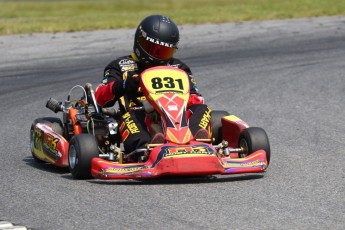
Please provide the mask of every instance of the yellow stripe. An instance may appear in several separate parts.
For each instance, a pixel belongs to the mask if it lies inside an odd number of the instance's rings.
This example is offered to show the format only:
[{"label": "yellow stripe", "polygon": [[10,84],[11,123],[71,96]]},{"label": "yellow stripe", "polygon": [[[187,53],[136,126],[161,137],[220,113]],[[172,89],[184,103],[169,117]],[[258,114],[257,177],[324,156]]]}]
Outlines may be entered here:
[{"label": "yellow stripe", "polygon": [[234,115],[228,115],[230,116],[225,116],[224,118],[230,121],[234,122],[238,124],[242,124],[244,127],[248,128],[249,126],[248,124],[241,119],[237,117]]}]

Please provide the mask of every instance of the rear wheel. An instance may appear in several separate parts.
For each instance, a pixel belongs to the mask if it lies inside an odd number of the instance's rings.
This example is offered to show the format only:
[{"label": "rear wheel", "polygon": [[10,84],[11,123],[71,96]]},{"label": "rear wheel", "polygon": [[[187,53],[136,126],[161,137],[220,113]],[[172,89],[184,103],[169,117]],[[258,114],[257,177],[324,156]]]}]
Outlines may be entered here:
[{"label": "rear wheel", "polygon": [[99,156],[98,145],[96,138],[92,135],[88,134],[78,134],[80,135],[73,136],[71,140],[68,153],[68,157],[69,169],[74,179],[88,179],[92,178],[91,171],[91,163],[92,159]]},{"label": "rear wheel", "polygon": [[213,144],[218,144],[223,140],[222,135],[222,127],[221,118],[225,116],[227,116],[230,114],[226,111],[220,111],[216,110],[211,112],[211,118],[212,136],[213,140],[214,138]]},{"label": "rear wheel", "polygon": [[45,118],[41,118],[35,119],[31,126],[30,131],[30,148],[33,158],[38,162],[45,162],[40,159],[34,154],[34,146],[41,143],[38,143],[42,141],[43,140],[39,137],[35,136],[35,128],[36,124],[40,123],[48,126],[51,127],[54,132],[60,135],[63,135],[63,125],[60,119],[59,118],[51,117],[43,117]]},{"label": "rear wheel", "polygon": [[239,154],[239,157],[243,158],[253,153],[253,152],[263,149],[266,153],[267,161],[268,165],[270,161],[270,146],[267,134],[266,133],[262,128],[256,127],[251,127],[243,130],[240,135],[238,144],[240,148],[242,148],[243,152]]}]

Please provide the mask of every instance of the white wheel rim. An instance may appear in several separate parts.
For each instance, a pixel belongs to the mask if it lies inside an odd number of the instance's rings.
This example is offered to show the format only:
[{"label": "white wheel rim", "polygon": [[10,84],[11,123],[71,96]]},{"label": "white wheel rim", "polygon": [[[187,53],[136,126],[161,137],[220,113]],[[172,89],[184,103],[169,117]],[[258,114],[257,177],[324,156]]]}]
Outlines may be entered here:
[{"label": "white wheel rim", "polygon": [[77,153],[75,147],[72,145],[71,145],[69,150],[69,154],[68,156],[69,160],[69,164],[70,168],[74,169],[76,165],[78,162]]}]

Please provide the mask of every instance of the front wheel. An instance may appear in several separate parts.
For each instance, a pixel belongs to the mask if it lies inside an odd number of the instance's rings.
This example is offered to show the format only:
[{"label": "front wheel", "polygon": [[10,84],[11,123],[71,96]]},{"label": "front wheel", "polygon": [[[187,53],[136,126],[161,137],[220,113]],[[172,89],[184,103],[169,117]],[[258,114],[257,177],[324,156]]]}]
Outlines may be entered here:
[{"label": "front wheel", "polygon": [[88,179],[92,178],[91,171],[91,163],[92,159],[99,156],[98,145],[96,138],[92,135],[88,134],[81,134],[72,137],[70,144],[68,153],[68,157],[69,169],[74,179]]},{"label": "front wheel", "polygon": [[267,134],[266,133],[262,128],[256,127],[251,127],[243,130],[240,135],[238,143],[239,147],[244,151],[238,155],[242,158],[254,153],[253,152],[263,149],[266,153],[267,161],[268,165],[270,161],[270,146]]}]

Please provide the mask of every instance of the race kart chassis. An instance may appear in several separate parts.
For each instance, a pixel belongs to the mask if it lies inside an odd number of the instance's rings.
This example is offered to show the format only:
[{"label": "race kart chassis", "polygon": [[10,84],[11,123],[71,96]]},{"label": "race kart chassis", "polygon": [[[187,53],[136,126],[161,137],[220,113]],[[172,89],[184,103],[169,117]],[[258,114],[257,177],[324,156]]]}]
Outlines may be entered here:
[{"label": "race kart chassis", "polygon": [[158,111],[161,117],[162,129],[165,134],[166,141],[161,144],[147,144],[145,148],[137,149],[129,154],[120,148],[121,140],[118,130],[118,117],[122,115],[114,110],[102,108],[97,105],[91,84],[86,84],[85,87],[78,86],[71,88],[83,88],[84,96],[79,100],[70,100],[70,93],[64,105],[53,99],[48,100],[47,107],[55,112],[63,112],[63,122],[57,118],[37,118],[32,125],[30,133],[30,147],[34,159],[61,167],[69,167],[70,171],[75,179],[86,179],[91,177],[101,179],[127,179],[154,178],[164,176],[189,176],[223,174],[254,173],[265,171],[269,164],[270,158],[270,148],[266,132],[262,128],[251,127],[241,119],[224,111],[212,111],[211,116],[210,135],[209,139],[195,139],[189,129],[186,114],[186,108],[189,95],[189,83],[187,73],[172,67],[155,67],[143,72],[141,79],[141,86],[148,101],[151,106],[142,108],[147,112]]}]

